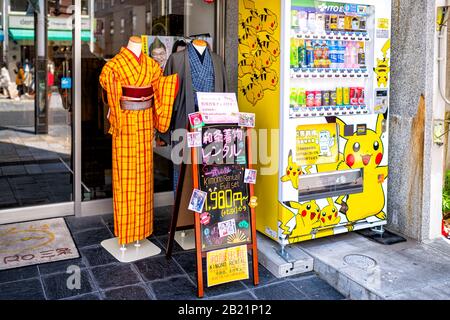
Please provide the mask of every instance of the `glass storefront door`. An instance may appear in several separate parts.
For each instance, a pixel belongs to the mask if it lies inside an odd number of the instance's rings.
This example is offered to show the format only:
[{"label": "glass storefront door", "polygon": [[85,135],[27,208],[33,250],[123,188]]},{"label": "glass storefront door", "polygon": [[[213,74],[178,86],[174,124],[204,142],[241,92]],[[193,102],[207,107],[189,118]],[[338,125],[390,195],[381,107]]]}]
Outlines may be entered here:
[{"label": "glass storefront door", "polygon": [[[72,34],[72,19],[69,10],[70,6],[60,6],[57,11],[53,2],[38,1],[40,16],[35,13],[38,9],[25,0],[9,1],[5,0],[1,7],[6,10],[2,15],[7,21],[4,26],[3,34],[8,37],[2,43],[2,71],[0,99],[0,211],[0,216],[7,213],[7,209],[63,203],[73,201],[72,119],[70,82],[71,76]],[[39,19],[43,22],[49,21],[47,30],[43,27],[45,23],[34,23]]]},{"label": "glass storefront door", "polygon": [[[162,54],[164,61],[172,52],[175,41],[194,35],[209,35],[213,44],[215,37],[215,23],[216,5],[207,3],[202,0],[137,0],[132,2],[126,1],[95,1],[92,15],[95,21],[95,43],[83,43],[81,55],[82,61],[82,163],[83,201],[95,200],[112,197],[112,189],[111,136],[107,133],[109,128],[107,117],[108,108],[104,101],[98,79],[103,65],[120,51],[121,47],[126,46],[131,36],[159,36],[160,41],[158,46],[151,46],[156,37],[150,37],[149,48],[143,49],[158,62]],[[155,193],[173,192],[173,169],[170,157],[170,148],[155,145],[154,152],[154,179]]]},{"label": "glass storefront door", "polygon": [[[190,36],[201,35],[210,38],[211,47],[215,50],[217,41],[217,8],[222,1],[206,2],[202,0],[135,0],[131,1],[89,0],[30,1],[26,0],[0,0],[1,21],[0,28],[0,62],[8,79],[0,78],[0,224],[12,222],[75,214],[86,215],[109,213],[112,209],[112,144],[107,116],[108,109],[98,81],[103,65],[125,46],[132,35],[170,38],[188,41]],[[154,145],[155,206],[172,204],[173,200],[173,170],[169,147]],[[148,47],[146,51],[157,60],[158,51]],[[166,58],[172,53],[173,45],[165,47]],[[35,23],[36,12],[41,12],[42,23]]]}]

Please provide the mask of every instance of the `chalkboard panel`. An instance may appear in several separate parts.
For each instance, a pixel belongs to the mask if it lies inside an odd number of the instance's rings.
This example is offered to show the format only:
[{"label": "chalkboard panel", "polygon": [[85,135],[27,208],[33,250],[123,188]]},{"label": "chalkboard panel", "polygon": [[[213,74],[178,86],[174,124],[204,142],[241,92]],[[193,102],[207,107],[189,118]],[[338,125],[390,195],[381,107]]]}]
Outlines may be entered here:
[{"label": "chalkboard panel", "polygon": [[202,251],[209,251],[239,245],[251,243],[251,213],[248,204],[250,199],[248,185],[244,183],[244,175],[247,163],[245,138],[246,130],[237,126],[216,126],[204,128],[202,132],[203,144],[202,152],[203,164],[199,165],[199,188],[208,193],[203,212],[200,216],[201,228]]},{"label": "chalkboard panel", "polygon": [[212,126],[204,127],[202,131],[202,144],[203,144],[201,156],[202,156],[202,161],[204,165],[221,164],[240,164],[244,165],[247,164],[245,137],[246,139],[246,129],[236,126],[225,126],[221,125],[219,126]]}]

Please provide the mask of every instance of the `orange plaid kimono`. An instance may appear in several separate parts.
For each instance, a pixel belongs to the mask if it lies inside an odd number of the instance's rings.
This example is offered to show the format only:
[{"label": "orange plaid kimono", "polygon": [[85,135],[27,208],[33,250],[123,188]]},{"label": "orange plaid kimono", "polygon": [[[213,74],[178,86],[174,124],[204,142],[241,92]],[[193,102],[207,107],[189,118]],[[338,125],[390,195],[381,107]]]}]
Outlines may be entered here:
[{"label": "orange plaid kimono", "polygon": [[[143,54],[138,59],[128,48],[122,48],[120,52],[105,65],[100,76],[100,83],[107,93],[109,108],[109,119],[111,126],[109,133],[113,135],[113,148],[112,153],[113,167],[113,195],[115,230],[115,234],[119,239],[119,244],[126,244],[147,238],[153,231],[153,147],[154,129],[164,133],[169,129],[173,105],[178,89],[178,80],[177,75],[163,77],[161,68],[153,59]],[[140,111],[121,110],[120,103],[122,92],[122,85],[128,85],[142,87],[152,85],[154,92],[154,104],[152,108]]]}]

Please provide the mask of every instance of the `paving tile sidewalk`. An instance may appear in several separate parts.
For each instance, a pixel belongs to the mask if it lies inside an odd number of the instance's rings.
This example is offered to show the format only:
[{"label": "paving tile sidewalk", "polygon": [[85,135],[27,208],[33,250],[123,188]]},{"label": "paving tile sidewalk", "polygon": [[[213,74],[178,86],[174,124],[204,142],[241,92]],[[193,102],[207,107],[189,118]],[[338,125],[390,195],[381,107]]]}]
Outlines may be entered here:
[{"label": "paving tile sidewalk", "polygon": [[419,243],[411,239],[406,242],[390,245],[381,245],[355,233],[349,233],[325,239],[321,239],[301,244],[301,248],[314,258],[314,269],[319,273],[321,277],[351,299],[402,300],[450,300],[450,242],[442,238],[424,243]]},{"label": "paving tile sidewalk", "polygon": [[[82,257],[78,259],[4,271],[0,272],[0,300],[34,299],[39,300],[47,299],[86,300],[196,300],[195,251],[176,250],[171,259],[165,259],[164,252],[169,226],[171,207],[157,209],[155,213],[155,236],[148,238],[162,249],[161,255],[129,264],[119,263],[99,245],[102,240],[113,237],[112,222],[112,215],[77,219],[72,217],[66,219]],[[254,287],[251,279],[205,289],[206,300],[315,300],[340,300],[345,298],[314,273],[278,279],[259,264],[260,286]],[[81,270],[81,290],[68,290],[66,283],[69,276],[66,272],[69,265],[78,265]]]}]

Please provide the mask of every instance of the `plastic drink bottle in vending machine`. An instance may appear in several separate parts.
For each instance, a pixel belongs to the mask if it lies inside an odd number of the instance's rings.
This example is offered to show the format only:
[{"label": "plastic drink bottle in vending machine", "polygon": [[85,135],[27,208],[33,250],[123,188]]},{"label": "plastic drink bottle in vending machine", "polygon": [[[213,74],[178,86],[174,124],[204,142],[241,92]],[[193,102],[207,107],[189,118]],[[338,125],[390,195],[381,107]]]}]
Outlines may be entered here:
[{"label": "plastic drink bottle in vending machine", "polygon": [[350,105],[352,105],[354,106],[358,104],[358,88],[352,87],[349,89],[350,93]]},{"label": "plastic drink bottle in vending machine", "polygon": [[322,91],[322,106],[330,106],[330,91]]},{"label": "plastic drink bottle in vending machine", "polygon": [[362,31],[366,31],[366,25],[367,21],[366,17],[360,17],[359,20],[359,30]]},{"label": "plastic drink bottle in vending machine", "polygon": [[325,31],[331,31],[330,25],[331,23],[331,16],[327,14],[326,13],[324,17],[325,21],[324,23]]},{"label": "plastic drink bottle in vending machine", "polygon": [[338,44],[338,68],[342,69],[343,68],[345,67],[345,48],[346,50],[345,44],[343,41],[339,41]]},{"label": "plastic drink bottle in vending machine", "polygon": [[293,27],[297,27],[299,26],[298,15],[298,11],[296,10],[291,10],[291,26]]},{"label": "plastic drink bottle in vending machine", "polygon": [[320,107],[322,104],[322,92],[320,91],[315,91],[314,94],[314,106],[316,107]]},{"label": "plastic drink bottle in vending machine", "polygon": [[299,66],[299,62],[298,51],[299,39],[293,38],[291,38],[290,53],[290,64],[291,68],[296,68]]},{"label": "plastic drink bottle in vending machine", "polygon": [[299,88],[297,92],[297,105],[299,105],[301,107],[305,107],[306,105],[306,92],[304,88]]},{"label": "plastic drink bottle in vending machine", "polygon": [[316,33],[321,34],[325,32],[325,15],[320,13],[319,13],[317,14],[316,15]]},{"label": "plastic drink bottle in vending machine", "polygon": [[358,43],[356,43],[350,42],[350,63],[350,68],[358,68],[358,50],[357,46],[359,46]]},{"label": "plastic drink bottle in vending machine", "polygon": [[337,104],[337,95],[335,90],[331,90],[333,91],[330,91],[330,106],[336,106]]},{"label": "plastic drink bottle in vending machine", "polygon": [[359,31],[360,29],[360,21],[359,17],[355,16],[352,18],[351,25],[352,23],[351,27],[353,31]]},{"label": "plastic drink bottle in vending machine", "polygon": [[329,52],[330,64],[330,68],[334,68],[333,69],[337,68],[337,59],[336,46],[335,41],[329,41]]},{"label": "plastic drink bottle in vending machine", "polygon": [[316,13],[312,12],[309,12],[308,15],[308,31],[314,33],[316,30]]},{"label": "plastic drink bottle in vending machine", "polygon": [[308,30],[307,19],[308,21],[308,16],[307,12],[303,10],[299,10],[298,13],[298,25],[301,32],[307,32]]},{"label": "plastic drink bottle in vending machine", "polygon": [[349,105],[350,103],[350,88],[346,87],[344,87],[343,90],[343,104],[345,105]]},{"label": "plastic drink bottle in vending machine", "polygon": [[357,88],[358,92],[358,104],[361,105],[365,105],[365,89],[363,87],[359,87]]},{"label": "plastic drink bottle in vending machine", "polygon": [[305,42],[304,40],[300,40],[299,42],[298,53],[298,66],[302,68],[306,68],[307,66],[307,55],[305,46]]},{"label": "plastic drink bottle in vending machine", "polygon": [[315,92],[313,91],[306,91],[306,106],[309,107],[314,107],[315,101]]},{"label": "plastic drink bottle in vending machine", "polygon": [[330,58],[330,53],[327,41],[323,41],[322,46],[322,61],[321,66],[324,68],[330,68],[331,63]]},{"label": "plastic drink bottle in vending machine", "polygon": [[365,50],[364,46],[364,42],[359,42],[358,55],[358,64],[359,68],[366,68]]},{"label": "plastic drink bottle in vending machine", "polygon": [[342,106],[343,104],[343,89],[342,87],[338,87],[337,89],[336,87],[336,105],[338,106]]},{"label": "plastic drink bottle in vending machine", "polygon": [[306,40],[306,60],[307,68],[314,68],[314,49],[312,45],[312,41],[308,40],[307,42]]},{"label": "plastic drink bottle in vending machine", "polygon": [[351,68],[350,55],[350,42],[348,42],[345,47],[344,56],[344,65],[343,67],[347,69],[350,68]]},{"label": "plastic drink bottle in vending machine", "polygon": [[295,88],[291,88],[290,93],[290,104],[291,106],[295,106],[297,102],[297,89]]},{"label": "plastic drink bottle in vending machine", "polygon": [[345,16],[344,19],[344,29],[347,31],[351,31],[352,29],[352,17],[350,16]]},{"label": "plastic drink bottle in vending machine", "polygon": [[322,61],[323,57],[322,52],[322,48],[319,42],[316,42],[314,46],[314,62],[313,67],[316,68],[320,68],[322,65]]},{"label": "plastic drink bottle in vending machine", "polygon": [[330,17],[330,26],[329,24],[330,31],[337,31],[338,29],[338,15],[334,14],[331,14]]},{"label": "plastic drink bottle in vending machine", "polygon": [[344,31],[345,29],[345,15],[338,15],[338,19],[337,28],[339,31]]}]

